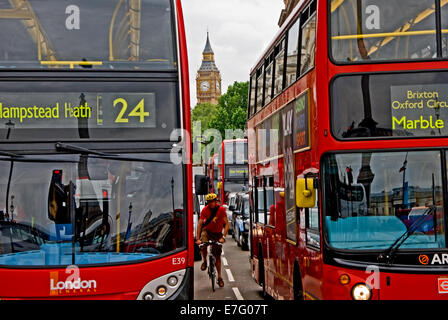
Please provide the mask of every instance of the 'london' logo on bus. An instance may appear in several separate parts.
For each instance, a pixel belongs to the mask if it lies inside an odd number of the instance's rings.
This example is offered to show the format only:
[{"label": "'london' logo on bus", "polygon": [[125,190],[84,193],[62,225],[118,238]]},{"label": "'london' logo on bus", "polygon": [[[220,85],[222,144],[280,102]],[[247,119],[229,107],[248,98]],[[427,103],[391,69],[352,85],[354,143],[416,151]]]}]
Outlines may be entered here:
[{"label": "'london' logo on bus", "polygon": [[73,273],[61,281],[59,279],[59,272],[50,272],[50,295],[69,294],[85,293],[89,293],[96,292],[97,284],[96,280],[83,280],[80,275],[79,268],[76,266],[70,266],[66,269],[65,273]]},{"label": "'london' logo on bus", "polygon": [[76,289],[74,290],[85,289],[96,289],[97,285],[95,280],[84,280],[78,279],[74,281],[64,281],[66,282],[60,281],[56,283],[55,283],[54,279],[50,279],[50,290],[71,290]]}]

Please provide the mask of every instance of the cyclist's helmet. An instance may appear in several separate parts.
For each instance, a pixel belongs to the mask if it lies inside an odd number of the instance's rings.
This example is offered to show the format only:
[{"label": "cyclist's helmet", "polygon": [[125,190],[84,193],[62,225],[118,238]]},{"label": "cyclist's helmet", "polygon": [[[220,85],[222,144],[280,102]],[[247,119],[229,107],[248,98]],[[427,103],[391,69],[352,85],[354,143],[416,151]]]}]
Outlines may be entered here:
[{"label": "cyclist's helmet", "polygon": [[207,202],[211,202],[212,201],[217,200],[217,195],[215,193],[211,193],[207,195],[206,195],[205,199]]}]

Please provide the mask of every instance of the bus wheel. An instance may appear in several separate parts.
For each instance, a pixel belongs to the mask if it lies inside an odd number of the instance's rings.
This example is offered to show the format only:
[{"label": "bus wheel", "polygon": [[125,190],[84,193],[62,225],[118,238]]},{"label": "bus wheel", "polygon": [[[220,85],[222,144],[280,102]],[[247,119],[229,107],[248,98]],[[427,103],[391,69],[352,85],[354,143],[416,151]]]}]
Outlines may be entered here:
[{"label": "bus wheel", "polygon": [[245,239],[243,237],[242,242],[242,246],[241,246],[243,251],[248,251],[249,249],[248,242],[243,240]]},{"label": "bus wheel", "polygon": [[303,300],[303,288],[301,278],[300,271],[297,261],[294,266],[293,281],[293,295],[294,293],[293,299],[296,300]]},{"label": "bus wheel", "polygon": [[266,290],[265,279],[264,266],[264,262],[262,252],[262,248],[260,244],[258,249],[259,255],[259,264],[258,268],[259,274],[259,283],[262,287],[262,297],[266,297]]}]

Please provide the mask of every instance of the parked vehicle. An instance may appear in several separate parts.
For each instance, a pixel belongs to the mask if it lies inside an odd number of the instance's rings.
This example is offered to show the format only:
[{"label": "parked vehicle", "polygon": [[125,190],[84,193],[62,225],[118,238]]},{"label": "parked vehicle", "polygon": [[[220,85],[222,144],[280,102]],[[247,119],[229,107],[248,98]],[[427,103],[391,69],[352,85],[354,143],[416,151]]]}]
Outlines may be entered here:
[{"label": "parked vehicle", "polygon": [[234,234],[234,238],[238,245],[244,250],[249,250],[249,240],[248,242],[249,226],[250,222],[249,221],[249,193],[238,193],[237,196],[236,203],[237,205],[233,213],[232,217]]},{"label": "parked vehicle", "polygon": [[233,192],[229,194],[228,199],[228,204],[226,208],[228,220],[229,222],[229,229],[228,234],[233,236],[234,232],[233,213],[234,210],[236,210],[236,205],[237,193],[235,192]]}]

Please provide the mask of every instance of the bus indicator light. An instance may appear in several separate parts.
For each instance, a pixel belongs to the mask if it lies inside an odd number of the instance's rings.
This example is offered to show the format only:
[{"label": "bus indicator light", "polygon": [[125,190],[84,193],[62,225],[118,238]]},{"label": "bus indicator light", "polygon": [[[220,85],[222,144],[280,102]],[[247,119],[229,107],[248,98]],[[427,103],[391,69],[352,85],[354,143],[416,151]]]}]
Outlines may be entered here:
[{"label": "bus indicator light", "polygon": [[167,292],[166,287],[162,286],[161,286],[157,288],[157,294],[162,297],[163,295],[164,297]]},{"label": "bus indicator light", "polygon": [[339,281],[341,285],[346,285],[350,283],[350,279],[349,275],[345,274],[343,274],[339,277]]}]

